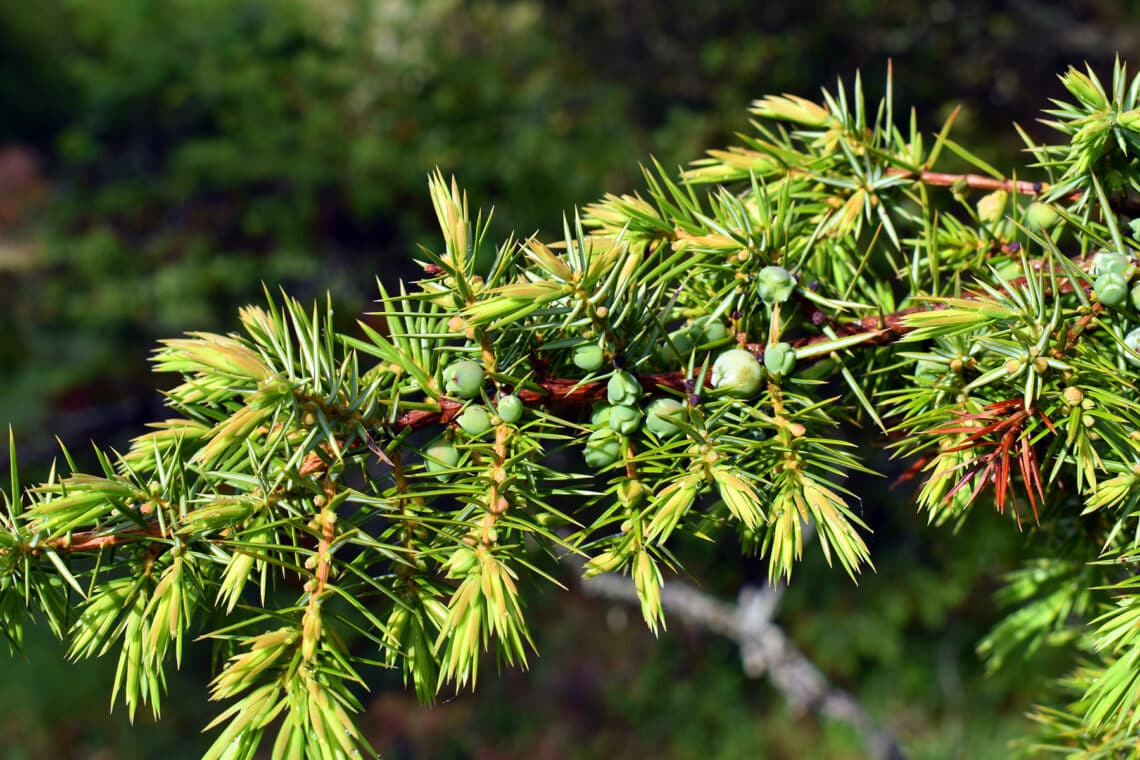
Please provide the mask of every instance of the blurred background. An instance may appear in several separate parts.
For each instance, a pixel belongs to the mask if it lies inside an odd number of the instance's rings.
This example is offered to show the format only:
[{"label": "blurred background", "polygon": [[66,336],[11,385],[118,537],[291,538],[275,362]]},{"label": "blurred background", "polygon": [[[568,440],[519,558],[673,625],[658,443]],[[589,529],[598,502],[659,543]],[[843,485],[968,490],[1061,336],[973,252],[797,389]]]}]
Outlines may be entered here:
[{"label": "blurred background", "polygon": [[[955,137],[1002,169],[1025,163],[1011,121],[1044,139],[1038,110],[1062,93],[1055,74],[1086,61],[1106,74],[1116,53],[1139,64],[1140,8],[1136,2],[957,1],[906,4],[859,0],[722,0],[480,0],[0,0],[0,421],[13,425],[27,481],[45,473],[60,439],[79,454],[93,441],[118,447],[164,412],[146,357],[155,340],[189,330],[235,328],[235,306],[262,299],[262,283],[308,299],[330,290],[347,330],[374,295],[374,278],[413,277],[416,246],[437,242],[425,178],[435,166],[457,177],[476,207],[494,208],[494,236],[560,229],[562,212],[608,193],[638,189],[640,164],[655,156],[667,168],[685,163],[748,128],[746,109],[752,98],[785,91],[809,97],[862,69],[869,92],[881,92],[888,59],[893,59],[897,103],[913,104],[929,132],[960,102]],[[862,741],[848,727],[790,714],[778,691],[744,677],[731,644],[677,624],[655,641],[636,616],[566,592],[533,596],[529,609],[539,650],[529,673],[505,672],[427,711],[382,673],[367,700],[374,743],[388,758],[589,758],[593,757],[862,758]],[[997,618],[990,596],[1000,575],[1026,548],[1011,524],[981,513],[957,535],[927,527],[915,514],[907,491],[881,481],[865,488],[878,571],[855,587],[811,552],[777,619],[811,659],[897,736],[913,757],[1003,757],[1009,739],[1030,730],[1022,714],[1064,661],[1044,652],[987,678],[973,648]],[[196,732],[216,709],[205,702],[206,655],[174,675],[161,724],[106,713],[113,661],[65,666],[60,645],[40,634],[4,668],[0,689],[0,752],[5,757],[197,757],[208,741]],[[755,561],[697,545],[679,547],[687,569],[706,591],[726,599],[765,573]]]}]

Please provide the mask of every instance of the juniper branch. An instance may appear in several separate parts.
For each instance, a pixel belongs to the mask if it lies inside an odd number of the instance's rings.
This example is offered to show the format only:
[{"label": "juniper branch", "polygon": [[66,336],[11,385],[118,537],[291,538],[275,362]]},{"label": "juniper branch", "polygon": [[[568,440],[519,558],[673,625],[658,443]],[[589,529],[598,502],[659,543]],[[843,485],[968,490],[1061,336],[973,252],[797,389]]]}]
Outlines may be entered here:
[{"label": "juniper branch", "polygon": [[[1065,549],[1088,576],[1067,576],[1060,595],[1001,630],[1001,637],[1079,637],[1094,663],[1079,710],[1085,737],[1140,730],[1137,701],[1135,590],[1107,567],[1137,555],[1134,521],[1140,498],[1140,424],[1134,366],[1140,366],[1140,267],[1131,251],[1140,232],[1118,215],[1120,199],[1140,190],[1140,79],[1128,85],[1119,66],[1112,87],[1072,70],[1062,80],[1078,103],[1056,102],[1048,123],[1065,135],[1057,145],[1031,147],[1051,185],[934,171],[950,122],[928,151],[913,119],[907,135],[894,124],[892,99],[869,111],[860,84],[824,94],[821,104],[786,95],[756,101],[757,129],[741,147],[712,152],[679,178],[647,172],[648,196],[609,196],[566,222],[559,242],[504,243],[485,272],[477,266],[487,223],[471,216],[465,195],[437,174],[428,183],[445,242],[441,251],[424,251],[426,278],[393,294],[382,287],[378,325],[361,324],[362,337],[338,335],[331,315],[287,298],[241,311],[242,335],[196,334],[162,344],[155,368],[181,377],[166,396],[174,414],[116,458],[99,451],[100,476],[72,472],[22,492],[15,476],[0,519],[0,613],[16,641],[24,612],[37,605],[63,636],[71,594],[85,599],[70,636],[76,657],[120,649],[119,678],[129,710],[159,703],[168,648],[178,658],[184,633],[200,625],[220,650],[212,697],[231,701],[215,722],[222,730],[207,758],[254,757],[268,726],[278,729],[274,754],[349,755],[364,747],[350,713],[361,710],[351,685],[361,683],[345,636],[368,640],[427,702],[446,684],[474,685],[483,654],[493,647],[507,663],[525,664],[531,641],[518,582],[522,573],[550,580],[528,546],[555,558],[569,550],[583,555],[585,575],[626,572],[648,624],[655,629],[677,598],[661,571],[675,564],[670,537],[728,530],[768,561],[771,578],[790,578],[812,529],[820,551],[853,577],[871,560],[862,509],[846,478],[869,467],[837,420],[872,418],[900,453],[928,456],[918,502],[935,523],[964,520],[984,500],[1020,519],[1013,482],[1022,479],[1041,534],[1076,533]],[[781,656],[797,662],[780,687],[805,703],[863,723],[866,714],[789,651],[773,648],[767,672],[776,678]],[[928,185],[992,191],[974,208],[960,192],[951,211],[935,208]],[[1107,586],[1123,600],[1082,632],[1091,614]],[[1020,579],[1032,601],[1049,573]],[[953,143],[954,151],[986,172],[986,164]],[[96,555],[96,562],[64,562],[66,553]]]}]

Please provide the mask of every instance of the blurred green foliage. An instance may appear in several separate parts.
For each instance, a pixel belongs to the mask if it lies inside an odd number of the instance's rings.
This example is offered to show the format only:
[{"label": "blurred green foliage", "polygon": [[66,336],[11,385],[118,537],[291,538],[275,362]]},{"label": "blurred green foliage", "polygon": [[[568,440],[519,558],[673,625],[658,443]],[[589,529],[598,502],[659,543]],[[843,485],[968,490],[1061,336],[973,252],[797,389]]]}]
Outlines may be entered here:
[{"label": "blurred green foliage", "polygon": [[[457,175],[476,203],[498,207],[493,235],[558,227],[562,212],[607,192],[624,192],[638,185],[636,165],[653,154],[667,167],[689,159],[711,144],[729,142],[743,108],[757,92],[812,91],[861,65],[879,70],[894,55],[901,97],[933,120],[946,113],[948,93],[970,105],[958,120],[958,139],[977,143],[970,130],[1006,134],[1010,118],[1030,121],[1044,94],[1025,82],[1050,82],[1082,40],[1127,18],[1127,4],[1093,3],[1057,9],[972,1],[904,7],[861,0],[825,0],[804,14],[801,3],[779,0],[760,6],[741,0],[694,6],[681,0],[561,3],[527,0],[173,0],[169,2],[53,0],[37,4],[0,0],[0,142],[34,148],[42,158],[52,200],[35,219],[34,241],[20,256],[0,256],[0,294],[5,301],[0,399],[21,434],[48,427],[69,440],[112,436],[125,419],[149,418],[135,399],[146,384],[142,345],[183,330],[228,328],[233,305],[259,299],[261,282],[305,296],[331,289],[349,316],[373,296],[372,277],[405,271],[417,244],[434,244],[424,178],[434,166]],[[119,418],[98,413],[114,401],[127,404]],[[1011,146],[989,140],[990,159]]]},{"label": "blurred green foliage", "polygon": [[5,679],[0,689],[0,740],[3,746],[0,756],[8,760],[31,760],[37,758],[114,758],[118,760],[141,760],[161,756],[170,760],[193,760],[202,754],[198,729],[207,718],[205,689],[202,681],[186,674],[194,665],[175,675],[170,686],[180,694],[175,708],[159,722],[142,715],[132,725],[124,711],[108,714],[106,684],[114,680],[114,662],[106,660],[67,663],[62,645],[46,630],[30,629],[23,653],[4,662]]},{"label": "blurred green foliage", "polygon": [[[584,77],[572,60],[545,45],[538,6],[525,3],[497,6],[436,0],[424,3],[343,3],[194,0],[154,3],[113,0],[103,3],[49,3],[44,12],[9,3],[0,8],[0,26],[19,39],[8,51],[35,51],[6,69],[4,98],[13,114],[0,137],[38,145],[49,153],[55,201],[43,213],[35,260],[21,263],[4,276],[8,345],[4,404],[23,431],[41,425],[44,403],[89,405],[128,395],[142,372],[142,347],[160,335],[219,326],[239,303],[259,297],[260,283],[313,293],[330,287],[347,313],[357,313],[372,294],[371,277],[406,270],[417,241],[429,242],[426,176],[434,165],[458,174],[480,196],[500,200],[525,227],[611,185],[630,185],[632,157],[645,153],[637,131],[628,129],[620,88]],[[625,177],[611,176],[612,166],[624,166]]]}]

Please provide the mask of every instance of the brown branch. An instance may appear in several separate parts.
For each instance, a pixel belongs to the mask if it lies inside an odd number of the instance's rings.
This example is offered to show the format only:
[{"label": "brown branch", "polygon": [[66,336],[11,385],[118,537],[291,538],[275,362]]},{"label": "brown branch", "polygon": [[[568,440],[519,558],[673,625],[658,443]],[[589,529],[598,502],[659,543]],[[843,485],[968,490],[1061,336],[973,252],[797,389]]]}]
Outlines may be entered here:
[{"label": "brown branch", "polygon": [[[992,191],[1001,190],[1027,196],[1040,196],[1050,189],[1049,183],[1038,181],[999,179],[983,175],[971,174],[959,174],[927,171],[923,171],[916,175],[913,171],[897,167],[888,167],[885,174],[913,178],[925,185],[943,187],[952,187],[957,183],[972,189]],[[1110,197],[1108,206],[1118,213],[1136,214],[1140,209],[1140,200],[1132,195]],[[1080,191],[1075,191],[1065,196],[1063,200],[1073,202],[1080,200],[1085,194]]]},{"label": "brown branch", "polygon": [[[870,335],[866,342],[871,345],[886,345],[901,338],[914,329],[905,323],[905,317],[911,314],[940,309],[942,305],[912,307],[887,314],[873,315],[835,326],[836,337],[848,337],[864,333]],[[819,335],[793,343],[798,347],[809,346],[833,340],[829,336]],[[756,350],[752,347],[759,344],[749,344],[748,348]]]},{"label": "brown branch", "polygon": [[[977,174],[958,174],[927,171],[923,171],[916,177],[921,183],[932,186],[951,187],[958,184],[974,189],[987,190],[1003,190],[1023,195],[1038,195],[1048,190],[1049,184],[1038,181],[999,179]],[[886,174],[897,176],[915,177],[915,173],[906,169],[898,168],[887,168]],[[1079,192],[1069,196],[1067,200],[1077,200],[1082,196]]]},{"label": "brown branch", "polygon": [[[928,186],[951,187],[960,184],[972,189],[992,191],[1003,190],[1021,195],[1032,196],[1041,195],[1049,190],[1049,183],[1038,181],[1000,179],[978,174],[961,174],[927,171],[923,171],[916,176],[918,181]],[[897,176],[916,177],[915,173],[906,169],[894,167],[886,169],[886,174]],[[1065,197],[1066,201],[1074,202],[1081,199],[1085,193],[1076,191]]]},{"label": "brown branch", "polygon": [[[547,378],[535,382],[540,387],[518,389],[517,394],[523,402],[529,405],[542,404],[557,406],[580,407],[606,398],[607,385],[605,381],[584,382],[574,378]],[[889,344],[912,330],[903,321],[906,315],[940,306],[908,308],[891,314],[872,316],[837,326],[840,338],[865,332],[871,334],[866,343],[873,345]],[[441,396],[438,400],[440,410],[411,410],[400,415],[391,427],[393,431],[416,429],[438,424],[447,424],[456,418],[463,407],[464,403]],[[685,371],[648,373],[637,376],[645,393],[658,393],[662,388],[683,392],[688,389],[691,378]],[[828,336],[820,335],[796,341],[795,346],[807,346],[832,339]],[[765,344],[747,343],[742,346],[763,359]]]},{"label": "brown branch", "polygon": [[155,539],[170,539],[174,535],[169,531],[164,531],[156,520],[143,527],[137,526],[111,534],[95,530],[78,532],[48,541],[36,547],[29,547],[30,552],[37,556],[42,553],[45,546],[58,551],[78,552],[99,550],[110,547]]}]

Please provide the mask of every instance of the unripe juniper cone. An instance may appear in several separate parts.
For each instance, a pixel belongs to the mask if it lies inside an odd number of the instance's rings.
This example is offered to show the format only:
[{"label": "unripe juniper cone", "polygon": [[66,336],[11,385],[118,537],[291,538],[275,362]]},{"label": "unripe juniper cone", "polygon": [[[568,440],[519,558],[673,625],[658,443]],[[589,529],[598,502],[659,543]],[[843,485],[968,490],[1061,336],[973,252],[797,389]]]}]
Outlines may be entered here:
[{"label": "unripe juniper cone", "polygon": [[592,409],[591,420],[591,424],[599,427],[608,426],[611,411],[613,407],[609,404],[599,404]]},{"label": "unripe juniper cone", "polygon": [[498,415],[503,422],[510,424],[516,423],[522,418],[524,410],[524,405],[521,399],[517,396],[512,394],[500,397],[497,404],[497,411]]},{"label": "unripe juniper cone", "polygon": [[1092,268],[1093,274],[1099,275],[1110,274],[1126,275],[1131,261],[1130,257],[1117,252],[1100,251],[1094,255]]},{"label": "unripe juniper cone", "polygon": [[1128,350],[1124,352],[1125,357],[1130,364],[1134,366],[1140,367],[1140,326],[1130,331],[1125,337],[1123,343]]},{"label": "unripe juniper cone", "polygon": [[610,403],[616,405],[631,405],[642,395],[641,385],[633,375],[624,371],[617,371],[613,375],[607,384],[607,398]]},{"label": "unripe juniper cone", "polygon": [[437,479],[444,481],[450,479],[450,475],[446,471],[453,469],[458,463],[460,455],[458,450],[452,445],[445,441],[437,441],[428,447],[424,452],[425,466],[428,472],[436,473]]},{"label": "unripe juniper cone", "polygon": [[709,321],[704,324],[702,331],[703,343],[714,343],[725,339],[728,335],[728,329],[724,324],[718,321]]},{"label": "unripe juniper cone", "polygon": [[741,398],[746,398],[758,393],[763,379],[763,368],[753,352],[742,349],[731,349],[720,354],[714,362],[711,373],[711,383],[714,388],[728,395]]},{"label": "unripe juniper cone", "polygon": [[778,381],[791,373],[795,365],[795,356],[793,347],[787,343],[781,342],[769,345],[765,348],[764,357],[764,365],[769,374]]},{"label": "unripe juniper cone", "polygon": [[1031,229],[1040,230],[1049,228],[1056,224],[1060,218],[1054,208],[1048,204],[1034,201],[1027,208],[1025,214],[1025,218],[1028,225]]},{"label": "unripe juniper cone", "polygon": [[986,224],[994,224],[1001,220],[1004,216],[1008,200],[1008,193],[1004,190],[997,190],[986,195],[979,200],[977,204],[977,211],[980,221]]},{"label": "unripe juniper cone", "polygon": [[485,408],[480,405],[472,405],[467,407],[457,419],[458,425],[468,434],[472,436],[479,436],[488,431],[491,427],[492,423],[489,415]]},{"label": "unripe juniper cone", "polygon": [[610,428],[606,427],[595,431],[589,435],[583,450],[583,456],[586,464],[596,470],[609,466],[621,458],[622,448],[621,437]]},{"label": "unripe juniper cone", "polygon": [[789,299],[795,288],[796,280],[787,270],[780,266],[772,265],[763,268],[758,274],[756,287],[758,296],[764,303],[769,304],[781,303]]},{"label": "unripe juniper cone", "polygon": [[484,380],[484,369],[477,363],[470,360],[460,360],[448,365],[444,372],[445,391],[465,399],[472,398],[478,395],[482,388]]},{"label": "unripe juniper cone", "polygon": [[682,403],[672,398],[659,398],[652,401],[648,407],[645,424],[648,429],[657,435],[663,437],[675,435],[680,429],[673,420],[682,418],[684,407]]},{"label": "unripe juniper cone", "polygon": [[589,372],[595,371],[603,365],[604,361],[604,353],[601,347],[596,344],[586,344],[575,348],[573,355],[573,363],[578,367]]},{"label": "unripe juniper cone", "polygon": [[1124,275],[1113,271],[1108,271],[1097,278],[1093,289],[1098,300],[1106,306],[1115,308],[1125,305],[1129,298],[1129,292],[1127,280]]},{"label": "unripe juniper cone", "polygon": [[663,362],[670,365],[686,359],[693,348],[693,342],[691,328],[685,327],[669,334],[667,340],[662,345],[659,352],[660,357]]},{"label": "unripe juniper cone", "polygon": [[615,405],[610,408],[607,421],[611,429],[619,433],[628,435],[636,431],[640,425],[642,419],[642,415],[641,411],[634,407],[625,405]]}]

